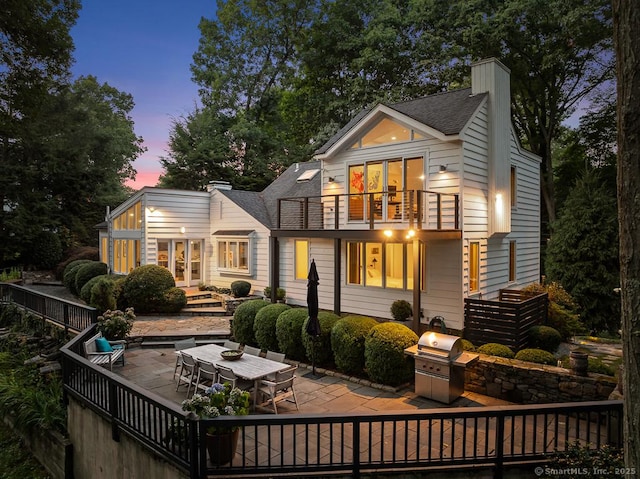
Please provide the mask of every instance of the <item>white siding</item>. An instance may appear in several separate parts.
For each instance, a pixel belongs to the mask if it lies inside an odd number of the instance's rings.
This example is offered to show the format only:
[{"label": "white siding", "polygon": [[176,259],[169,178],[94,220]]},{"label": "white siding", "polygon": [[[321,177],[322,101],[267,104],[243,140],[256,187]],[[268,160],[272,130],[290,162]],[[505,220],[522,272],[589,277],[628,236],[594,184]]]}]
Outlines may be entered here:
[{"label": "white siding", "polygon": [[206,278],[206,284],[228,289],[234,280],[244,280],[252,283],[252,293],[262,294],[265,287],[269,285],[269,272],[270,268],[269,253],[269,229],[221,193],[214,190],[211,196],[210,205],[212,216],[210,227],[210,235],[214,233],[219,230],[228,231],[243,231],[252,230],[250,248],[251,276],[220,271],[218,264],[218,256],[217,237],[210,236],[210,241],[211,247],[207,256],[208,274]]}]

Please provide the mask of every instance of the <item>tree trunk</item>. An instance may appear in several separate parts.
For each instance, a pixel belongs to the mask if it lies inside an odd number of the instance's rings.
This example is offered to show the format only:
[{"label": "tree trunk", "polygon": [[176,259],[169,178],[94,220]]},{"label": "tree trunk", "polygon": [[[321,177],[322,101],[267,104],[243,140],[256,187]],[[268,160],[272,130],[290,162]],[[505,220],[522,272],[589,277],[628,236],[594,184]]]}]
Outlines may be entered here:
[{"label": "tree trunk", "polygon": [[640,74],[640,11],[637,7],[637,0],[613,0],[614,24],[614,39],[617,64],[617,113],[618,135],[618,169],[617,176],[620,237],[621,299],[624,370],[623,388],[625,417],[624,428],[625,463],[628,468],[635,468],[637,478],[640,465],[640,373],[640,108]]}]

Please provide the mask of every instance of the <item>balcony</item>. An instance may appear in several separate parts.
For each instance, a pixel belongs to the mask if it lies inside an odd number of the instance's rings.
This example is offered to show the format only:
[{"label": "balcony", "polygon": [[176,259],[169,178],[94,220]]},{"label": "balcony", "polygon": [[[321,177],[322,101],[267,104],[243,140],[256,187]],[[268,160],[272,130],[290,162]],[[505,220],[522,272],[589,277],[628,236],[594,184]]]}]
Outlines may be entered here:
[{"label": "balcony", "polygon": [[276,230],[283,231],[339,231],[395,229],[404,229],[438,231],[460,231],[459,195],[425,190],[406,190],[351,194],[339,194],[304,197],[278,198]]}]

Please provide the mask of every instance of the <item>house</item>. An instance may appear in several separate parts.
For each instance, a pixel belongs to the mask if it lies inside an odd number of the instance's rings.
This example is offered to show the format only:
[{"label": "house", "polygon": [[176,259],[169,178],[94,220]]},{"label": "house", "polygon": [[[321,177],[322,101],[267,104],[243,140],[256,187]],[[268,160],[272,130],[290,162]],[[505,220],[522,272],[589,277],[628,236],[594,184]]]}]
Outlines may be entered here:
[{"label": "house", "polygon": [[540,158],[522,148],[511,125],[509,70],[494,58],[472,64],[472,87],[393,104],[381,104],[360,113],[315,153],[314,161],[293,165],[261,193],[234,190],[224,183],[213,183],[208,193],[144,188],[107,216],[109,226],[100,243],[112,270],[125,272],[139,264],[157,263],[170,269],[179,285],[194,285],[199,282],[227,286],[235,279],[247,279],[259,293],[266,285],[285,288],[288,304],[306,304],[308,263],[314,259],[320,276],[319,303],[322,309],[388,318],[393,301],[404,298],[414,306],[414,331],[434,317],[444,317],[448,329],[464,329],[464,298],[496,299],[503,288],[518,288],[539,280],[540,265]]}]

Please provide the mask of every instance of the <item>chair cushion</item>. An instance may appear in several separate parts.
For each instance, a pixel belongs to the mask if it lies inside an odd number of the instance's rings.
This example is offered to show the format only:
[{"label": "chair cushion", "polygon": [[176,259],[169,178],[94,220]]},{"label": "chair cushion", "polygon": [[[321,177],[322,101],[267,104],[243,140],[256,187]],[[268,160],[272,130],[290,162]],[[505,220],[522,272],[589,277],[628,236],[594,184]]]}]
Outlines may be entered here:
[{"label": "chair cushion", "polygon": [[96,339],[96,347],[98,352],[111,352],[114,350],[113,349],[109,343],[106,338],[101,337]]}]

